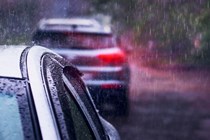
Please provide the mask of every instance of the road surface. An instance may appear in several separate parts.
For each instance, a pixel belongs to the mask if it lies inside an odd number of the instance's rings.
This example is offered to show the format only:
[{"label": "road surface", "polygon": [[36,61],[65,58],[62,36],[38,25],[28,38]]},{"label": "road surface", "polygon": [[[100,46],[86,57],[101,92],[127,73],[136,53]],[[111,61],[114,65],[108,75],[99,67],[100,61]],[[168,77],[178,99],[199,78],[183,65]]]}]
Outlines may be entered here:
[{"label": "road surface", "polygon": [[190,68],[185,69],[179,68],[180,69],[173,68],[159,69],[149,68],[137,63],[133,62],[131,64],[132,75],[130,88],[130,113],[127,118],[113,117],[108,116],[106,117],[119,131],[122,140],[195,140],[210,140],[210,70],[206,69]]}]

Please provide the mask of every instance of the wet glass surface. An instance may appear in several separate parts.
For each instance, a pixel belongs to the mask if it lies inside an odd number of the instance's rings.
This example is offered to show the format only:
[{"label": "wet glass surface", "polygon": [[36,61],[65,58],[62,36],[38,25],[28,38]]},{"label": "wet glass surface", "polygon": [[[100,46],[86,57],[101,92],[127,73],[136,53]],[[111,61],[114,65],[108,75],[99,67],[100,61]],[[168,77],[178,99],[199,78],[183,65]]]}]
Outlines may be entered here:
[{"label": "wet glass surface", "polygon": [[33,129],[29,109],[28,103],[26,95],[26,82],[22,80],[4,78],[0,78],[0,112],[2,113],[0,116],[0,139],[9,140],[18,139],[16,140],[30,139],[34,139]]},{"label": "wet glass surface", "polygon": [[85,33],[58,32],[52,31],[53,32],[47,31],[40,31],[35,34],[35,36],[34,41],[38,43],[37,44],[45,46],[51,48],[60,48],[77,50],[78,49],[85,50],[98,49],[115,47],[116,45],[116,43],[112,35],[101,34]]}]

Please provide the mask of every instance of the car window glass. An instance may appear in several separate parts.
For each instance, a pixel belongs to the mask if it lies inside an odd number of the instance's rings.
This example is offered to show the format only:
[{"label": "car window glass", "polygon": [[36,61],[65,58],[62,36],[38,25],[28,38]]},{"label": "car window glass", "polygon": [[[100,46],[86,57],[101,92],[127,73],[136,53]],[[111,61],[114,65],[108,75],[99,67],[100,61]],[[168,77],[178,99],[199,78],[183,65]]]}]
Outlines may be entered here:
[{"label": "car window glass", "polygon": [[35,139],[33,133],[32,121],[31,120],[27,99],[25,86],[26,86],[24,82],[19,80],[0,78],[0,113],[1,111],[0,120],[0,139],[3,140],[16,140],[31,139]]},{"label": "car window glass", "polygon": [[109,48],[114,47],[116,46],[116,42],[113,37],[112,35],[100,34],[77,33],[72,33],[58,32],[54,32],[40,31],[35,35],[34,40],[37,44],[42,45],[47,47],[56,48],[62,48],[81,49],[94,49]]},{"label": "car window glass", "polygon": [[79,109],[79,107],[76,102],[73,98],[71,94],[73,93],[67,93],[66,96],[67,94],[66,98],[68,99],[68,107],[65,108],[67,108],[66,111],[71,112],[71,116],[73,121],[75,132],[75,133],[77,140],[85,140],[83,139],[89,140],[93,140],[94,138],[92,133],[87,124],[86,120],[85,120],[83,115]]},{"label": "car window glass", "polygon": [[[12,139],[16,138],[19,139],[23,139],[23,134],[21,120],[18,108],[18,105],[15,94],[14,92],[8,92],[0,91],[0,112],[2,112],[0,116],[0,139]],[[9,122],[11,123],[8,123]]]},{"label": "car window glass", "polygon": [[88,110],[87,110],[90,115],[91,113],[91,116],[90,116],[94,123],[97,128],[98,133],[99,131],[100,136],[104,137],[105,136],[104,131],[99,119],[98,115],[95,110],[93,103],[92,101],[91,103],[91,98],[87,89],[83,81],[82,81],[80,76],[75,74],[71,73],[71,71],[70,67],[65,67],[63,71],[65,76],[69,81],[74,88],[77,92],[80,98],[83,102],[85,106],[86,106]]}]

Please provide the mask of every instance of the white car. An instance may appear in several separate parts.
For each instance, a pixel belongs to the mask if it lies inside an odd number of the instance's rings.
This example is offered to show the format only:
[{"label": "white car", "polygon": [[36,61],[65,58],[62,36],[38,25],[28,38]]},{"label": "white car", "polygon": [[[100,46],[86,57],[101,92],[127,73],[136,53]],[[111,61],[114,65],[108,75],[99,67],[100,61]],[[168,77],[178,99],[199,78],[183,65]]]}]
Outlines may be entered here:
[{"label": "white car", "polygon": [[73,66],[69,62],[65,61],[62,57],[47,49],[39,46],[30,47],[24,46],[0,46],[0,112],[1,112],[0,119],[0,140],[38,140],[42,139],[47,140],[90,140],[95,139],[100,140],[119,139],[119,135],[115,128],[101,117],[96,110],[88,91],[81,78],[82,74]]}]

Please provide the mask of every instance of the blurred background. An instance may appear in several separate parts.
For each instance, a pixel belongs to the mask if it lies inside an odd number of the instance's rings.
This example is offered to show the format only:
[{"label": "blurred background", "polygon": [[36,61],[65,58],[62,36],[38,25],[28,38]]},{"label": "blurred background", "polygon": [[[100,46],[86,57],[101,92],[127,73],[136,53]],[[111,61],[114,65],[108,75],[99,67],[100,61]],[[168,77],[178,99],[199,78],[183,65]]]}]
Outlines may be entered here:
[{"label": "blurred background", "polygon": [[78,16],[95,18],[103,24],[111,24],[114,31],[121,41],[121,47],[125,49],[128,54],[131,70],[130,97],[130,115],[126,118],[107,117],[119,131],[122,139],[130,139],[137,140],[141,139],[148,140],[190,140],[210,140],[210,86],[210,0],[111,0],[23,0],[19,1],[15,0],[1,0],[0,5],[0,44],[30,44],[31,37],[34,30],[35,30],[40,19],[56,17],[65,18]]},{"label": "blurred background", "polygon": [[94,17],[107,25],[111,22],[116,33],[116,34],[120,34],[122,38],[126,38],[126,42],[133,47],[141,48],[145,48],[150,51],[154,51],[164,57],[170,57],[167,59],[162,60],[172,63],[175,61],[200,64],[206,63],[210,64],[209,55],[210,22],[209,0],[194,0],[193,2],[189,0],[130,0],[61,0],[63,1],[55,0],[24,0],[20,1],[14,0],[1,0],[0,5],[1,6],[0,13],[0,44],[10,44],[28,42],[30,41],[32,32],[35,28],[39,20],[43,18],[62,17],[72,17],[77,16]]}]

